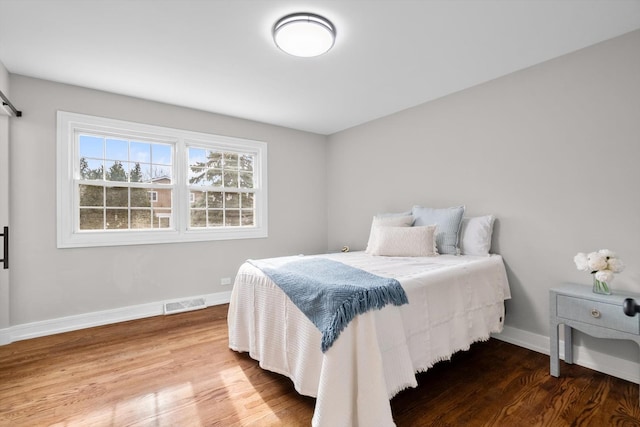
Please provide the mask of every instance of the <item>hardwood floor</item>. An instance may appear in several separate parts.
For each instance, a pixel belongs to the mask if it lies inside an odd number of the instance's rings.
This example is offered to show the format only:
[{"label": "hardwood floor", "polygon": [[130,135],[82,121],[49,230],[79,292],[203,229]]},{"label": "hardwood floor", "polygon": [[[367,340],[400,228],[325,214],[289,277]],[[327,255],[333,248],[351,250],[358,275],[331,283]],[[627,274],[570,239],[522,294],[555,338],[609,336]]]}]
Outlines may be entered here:
[{"label": "hardwood floor", "polygon": [[[261,369],[255,360],[227,349],[226,305],[187,313],[150,318],[18,342],[0,348],[0,426],[12,426],[309,426],[313,412],[314,399],[298,395],[287,378]],[[419,376],[420,387],[402,392],[391,401],[395,422],[400,426],[640,426],[640,411],[637,385],[574,365],[561,364],[562,375],[559,379],[549,376],[549,357],[493,339],[487,342],[474,344],[470,351],[456,354],[451,361],[443,362]]]}]

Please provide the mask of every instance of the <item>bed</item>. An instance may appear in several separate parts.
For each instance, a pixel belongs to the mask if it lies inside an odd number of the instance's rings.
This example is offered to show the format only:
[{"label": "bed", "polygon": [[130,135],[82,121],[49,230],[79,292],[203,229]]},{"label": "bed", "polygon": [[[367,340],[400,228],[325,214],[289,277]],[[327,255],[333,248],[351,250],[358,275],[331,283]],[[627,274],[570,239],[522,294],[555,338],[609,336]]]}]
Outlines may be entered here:
[{"label": "bed", "polygon": [[490,334],[502,332],[505,311],[503,302],[511,297],[504,264],[501,255],[377,256],[367,251],[317,255],[273,258],[261,261],[276,268],[296,260],[320,257],[339,262],[382,277],[397,279],[406,293],[409,304],[390,305],[358,315],[346,327],[328,350],[321,351],[322,334],[274,282],[252,263],[246,262],[240,267],[234,283],[228,314],[229,346],[232,350],[249,353],[263,368],[289,377],[300,394],[317,398],[312,426],[394,426],[389,400],[403,389],[417,386],[416,373],[425,371],[439,361],[449,359],[455,352],[468,349],[472,343],[489,339]]}]

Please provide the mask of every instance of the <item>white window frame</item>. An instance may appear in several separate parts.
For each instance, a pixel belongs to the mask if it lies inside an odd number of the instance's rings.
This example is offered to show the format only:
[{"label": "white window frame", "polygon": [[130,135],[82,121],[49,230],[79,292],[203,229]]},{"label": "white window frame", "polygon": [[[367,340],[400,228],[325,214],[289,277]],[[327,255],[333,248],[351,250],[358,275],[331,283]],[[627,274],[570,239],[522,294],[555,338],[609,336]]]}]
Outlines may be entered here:
[{"label": "white window frame", "polygon": [[[57,112],[57,248],[130,245],[257,238],[268,237],[267,172],[267,144],[264,142],[144,124],[62,111]],[[143,138],[173,145],[173,202],[170,228],[161,229],[93,230],[79,230],[79,196],[76,182],[79,177],[77,133],[87,132],[122,135],[132,138]],[[254,190],[255,210],[253,226],[189,228],[190,192],[188,182],[188,146],[195,146],[215,150],[227,150],[254,155]]]}]

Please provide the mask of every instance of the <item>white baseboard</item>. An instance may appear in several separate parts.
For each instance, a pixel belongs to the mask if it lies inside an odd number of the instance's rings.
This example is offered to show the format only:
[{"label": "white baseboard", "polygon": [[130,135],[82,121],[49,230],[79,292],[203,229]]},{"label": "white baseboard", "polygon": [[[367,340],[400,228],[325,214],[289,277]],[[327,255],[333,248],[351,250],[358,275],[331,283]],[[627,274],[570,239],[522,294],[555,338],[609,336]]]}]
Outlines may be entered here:
[{"label": "white baseboard", "polygon": [[[574,352],[573,359],[575,364],[635,383],[640,383],[640,364],[638,363],[594,351],[582,346],[578,346],[574,345]],[[550,337],[536,334],[530,332],[507,326],[505,326],[502,333],[491,335],[494,338],[544,354],[550,355]],[[564,344],[561,339],[559,346],[560,352],[560,358],[564,360]]]},{"label": "white baseboard", "polygon": [[[17,341],[98,326],[160,315],[164,314],[164,300],[150,303],[70,316],[14,326],[0,330],[0,346]],[[230,300],[231,290],[207,295],[189,296],[189,298],[204,298],[208,307],[228,303]]]}]

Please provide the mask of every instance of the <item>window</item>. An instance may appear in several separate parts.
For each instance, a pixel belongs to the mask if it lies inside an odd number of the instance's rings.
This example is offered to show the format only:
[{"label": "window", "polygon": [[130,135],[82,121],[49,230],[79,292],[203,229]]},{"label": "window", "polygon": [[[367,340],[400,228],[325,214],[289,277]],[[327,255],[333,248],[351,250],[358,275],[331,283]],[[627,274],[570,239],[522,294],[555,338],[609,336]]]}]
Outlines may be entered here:
[{"label": "window", "polygon": [[[167,228],[167,223],[161,224],[159,217],[171,217],[172,209],[172,191],[173,145],[151,140],[133,139],[96,132],[83,130],[76,133],[78,152],[73,161],[78,167],[79,175],[76,179],[78,196],[78,231]],[[158,192],[165,194],[164,203],[158,203]]]},{"label": "window", "polygon": [[192,145],[188,151],[190,201],[190,226],[196,228],[232,226],[252,226],[254,222],[254,156],[249,154],[206,149]]},{"label": "window", "polygon": [[266,143],[63,112],[58,113],[58,247],[102,246],[267,237]]}]

